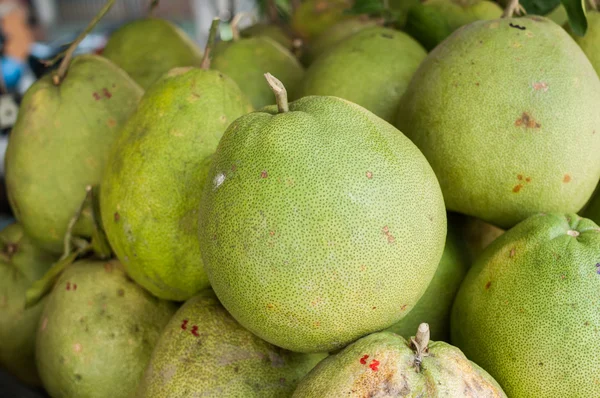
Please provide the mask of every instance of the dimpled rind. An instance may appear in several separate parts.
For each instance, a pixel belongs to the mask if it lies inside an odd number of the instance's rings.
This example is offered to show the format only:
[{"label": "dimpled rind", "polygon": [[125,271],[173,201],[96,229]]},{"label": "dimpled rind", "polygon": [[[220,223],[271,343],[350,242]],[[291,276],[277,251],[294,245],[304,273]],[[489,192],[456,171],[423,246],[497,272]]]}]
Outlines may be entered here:
[{"label": "dimpled rind", "polygon": [[317,37],[330,27],[339,22],[352,17],[352,14],[346,12],[353,4],[353,0],[305,0],[295,9],[291,19],[290,24],[295,33],[304,39],[310,41]]},{"label": "dimpled rind", "polygon": [[214,156],[200,210],[200,239],[205,267],[213,289],[225,307],[242,325],[270,343],[297,352],[329,352],[371,332],[383,329],[400,320],[416,303],[433,277],[442,254],[446,232],[446,215],[439,186],[429,165],[415,146],[395,128],[358,105],[335,97],[306,97],[290,104],[290,112],[279,115],[274,107],[239,118],[226,131]]},{"label": "dimpled rind", "polygon": [[116,261],[107,262],[83,260],[68,267],[59,278],[47,299],[37,330],[36,351],[36,363],[44,386],[51,397],[80,398],[130,397],[134,392],[163,329],[177,309],[172,303],[155,298],[127,277],[121,264]]},{"label": "dimpled rind", "polygon": [[294,94],[304,75],[304,69],[292,53],[277,42],[266,36],[258,36],[229,42],[219,42],[215,48],[211,64],[211,69],[219,70],[234,80],[250,100],[254,108],[258,109],[276,103],[272,92],[265,82],[264,73],[270,73],[277,77],[286,87],[290,98],[294,98]]},{"label": "dimpled rind", "polygon": [[103,51],[103,56],[109,59],[122,68],[141,86],[146,89],[170,70],[176,67],[199,66],[201,62],[202,54],[199,48],[184,32],[171,22],[156,18],[147,18],[133,21],[123,25],[111,35]]},{"label": "dimpled rind", "polygon": [[352,344],[339,353],[323,360],[301,381],[292,398],[374,397],[407,397],[416,398],[420,397],[437,398],[447,397],[480,398],[507,398],[500,386],[487,372],[466,358],[459,349],[443,342],[430,342],[428,346],[429,350],[422,358],[420,370],[416,366],[416,356],[410,344],[402,337],[390,332],[382,332],[369,335]]},{"label": "dimpled rind", "polygon": [[424,48],[415,40],[403,32],[381,27],[371,27],[353,35],[319,58],[310,66],[301,85],[300,96],[317,95],[335,96],[346,99],[364,107],[384,119],[391,122],[395,117],[400,99],[418,66],[427,54]]},{"label": "dimpled rind", "polygon": [[479,1],[451,0],[428,0],[424,2],[425,7],[430,7],[440,12],[443,16],[452,32],[464,25],[480,20],[491,20],[500,18],[503,12],[502,8],[496,3],[492,1],[483,0]]},{"label": "dimpled rind", "polygon": [[29,237],[25,235],[22,227],[18,224],[12,224],[0,231],[0,367],[7,370],[16,376],[22,381],[29,384],[39,384],[40,382],[34,359],[35,345],[35,338],[38,322],[45,302],[41,302],[30,308],[25,309],[25,293],[32,283],[43,276],[47,270],[58,257],[48,253],[35,246]]},{"label": "dimpled rind", "polygon": [[548,19],[533,16],[529,17],[474,22],[458,30],[429,54],[415,74],[400,104],[396,125],[422,150],[438,177],[448,209],[476,217],[500,227],[507,228],[540,211],[577,212],[588,200],[600,177],[600,81],[588,59],[563,29]]},{"label": "dimpled rind", "polygon": [[198,209],[211,158],[223,133],[232,121],[252,110],[250,102],[231,79],[219,72],[192,68],[176,68],[153,85],[145,95],[113,146],[102,184],[100,199],[103,224],[112,247],[129,274],[134,280],[159,298],[180,301],[186,300],[210,285],[203,266],[197,236],[198,224]]},{"label": "dimpled rind", "polygon": [[600,12],[592,10],[589,10],[587,14],[588,28],[585,35],[583,37],[579,36],[573,32],[568,21],[564,26],[567,31],[582,49],[594,67],[598,75],[600,75],[600,50],[599,52],[600,44]]},{"label": "dimpled rind", "polygon": [[310,371],[327,354],[302,354],[290,352],[267,343],[239,325],[221,305],[212,291],[209,288],[186,302],[173,317],[165,329],[153,352],[152,357],[137,390],[137,398],[187,397],[195,396],[261,398],[290,397],[300,379]]},{"label": "dimpled rind", "polygon": [[490,245],[470,270],[457,295],[452,314],[452,341],[471,359],[487,370],[499,382],[510,397],[600,397],[600,380],[596,369],[600,359],[600,318],[598,293],[600,289],[600,228],[590,220],[571,214],[555,214],[551,213],[532,216],[505,233]]},{"label": "dimpled rind", "polygon": [[[39,246],[56,253],[62,253],[64,236],[69,222],[86,196],[86,186],[99,184],[110,148],[120,129],[134,110],[143,94],[142,89],[121,69],[106,59],[93,55],[83,55],[74,58],[64,79],[58,87],[52,83],[52,74],[46,75],[32,85],[25,95],[21,104],[17,121],[11,133],[6,153],[6,186],[12,210],[26,232]],[[86,213],[76,226],[74,235],[90,236],[92,229],[91,218]]]}]

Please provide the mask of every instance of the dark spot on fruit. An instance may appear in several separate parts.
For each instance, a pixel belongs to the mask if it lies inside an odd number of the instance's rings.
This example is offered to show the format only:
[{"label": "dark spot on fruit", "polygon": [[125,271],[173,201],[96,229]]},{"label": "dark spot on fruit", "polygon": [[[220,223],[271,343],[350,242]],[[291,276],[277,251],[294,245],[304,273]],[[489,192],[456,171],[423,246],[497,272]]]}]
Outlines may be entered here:
[{"label": "dark spot on fruit", "polygon": [[509,23],[509,25],[510,27],[515,28],[521,30],[526,30],[526,27],[518,25],[511,23]]},{"label": "dark spot on fruit", "polygon": [[112,272],[112,264],[110,263],[105,263],[104,266],[105,272]]},{"label": "dark spot on fruit", "polygon": [[275,232],[273,231],[271,231],[269,232],[270,236],[274,236],[275,234]]},{"label": "dark spot on fruit", "polygon": [[71,290],[71,286],[70,282],[67,282],[66,285],[66,290],[69,290],[67,291]]},{"label": "dark spot on fruit", "polygon": [[366,176],[368,179],[372,179],[373,175],[372,172],[368,171],[366,172]]},{"label": "dark spot on fruit", "polygon": [[182,330],[187,330],[187,325],[189,321],[186,319],[184,320],[183,321],[181,327]]},{"label": "dark spot on fruit", "polygon": [[261,173],[261,178],[267,178],[268,176],[268,175],[267,171],[263,170]]},{"label": "dark spot on fruit", "polygon": [[478,82],[475,83],[476,86],[480,86],[480,83]]},{"label": "dark spot on fruit", "polygon": [[378,360],[375,359],[374,358],[369,366],[369,368],[373,370],[373,371],[377,371],[379,370],[378,367],[380,363]]},{"label": "dark spot on fruit", "polygon": [[374,310],[377,308],[375,306],[371,308]]},{"label": "dark spot on fruit", "polygon": [[77,288],[77,284],[73,284],[73,290],[76,290]]},{"label": "dark spot on fruit", "polygon": [[138,333],[139,331],[139,327],[138,325],[134,325],[133,329],[134,333]]},{"label": "dark spot on fruit", "polygon": [[565,174],[563,178],[563,183],[569,183],[571,180],[571,176],[569,174]]},{"label": "dark spot on fruit", "polygon": [[393,35],[385,33],[384,33],[380,35],[382,36],[381,37],[389,39],[393,39]]},{"label": "dark spot on fruit", "polygon": [[531,177],[527,177],[526,180],[526,182],[531,182]]},{"label": "dark spot on fruit", "polygon": [[100,93],[99,95],[97,92],[94,92],[93,94],[93,98],[97,101],[101,99]]},{"label": "dark spot on fruit", "polygon": [[234,373],[238,373],[239,372],[239,368],[240,367],[236,366],[233,368],[234,372]]},{"label": "dark spot on fruit", "polygon": [[116,336],[114,332],[112,332],[109,334],[109,338],[111,339],[114,339]]},{"label": "dark spot on fruit", "polygon": [[491,285],[491,281],[488,281],[485,286],[485,289],[489,289]]},{"label": "dark spot on fruit", "polygon": [[196,325],[194,325],[191,330],[192,335],[196,336],[194,337],[199,337],[198,330],[198,326]]},{"label": "dark spot on fruit", "polygon": [[585,321],[587,322],[584,322],[584,326],[589,326],[589,321]]},{"label": "dark spot on fruit", "polygon": [[401,308],[402,312],[403,311],[407,308],[407,304],[404,304]]},{"label": "dark spot on fruit", "polygon": [[522,184],[518,184],[513,187],[512,192],[517,193],[520,191],[523,186]]},{"label": "dark spot on fruit", "polygon": [[523,180],[523,176],[520,174],[518,175],[517,176],[518,181],[519,180]]},{"label": "dark spot on fruit", "polygon": [[533,117],[526,112],[523,112],[520,118],[515,121],[515,126],[520,127],[520,126],[524,126],[526,128],[540,128],[541,124],[536,121]]},{"label": "dark spot on fruit", "polygon": [[270,309],[274,308],[275,307],[271,304],[267,304],[267,308]]},{"label": "dark spot on fruit", "polygon": [[543,366],[543,362],[539,362],[538,364],[539,366]]},{"label": "dark spot on fruit", "polygon": [[510,258],[514,257],[514,256],[516,252],[516,251],[514,248],[510,250],[509,257],[512,257]]},{"label": "dark spot on fruit", "polygon": [[79,374],[75,374],[74,377],[76,381],[80,381],[82,380],[82,376]]},{"label": "dark spot on fruit", "polygon": [[223,79],[223,77],[224,77],[222,73],[220,73],[218,74],[219,78]]},{"label": "dark spot on fruit", "polygon": [[360,363],[364,365],[365,363],[366,365],[366,361],[369,357],[369,355],[365,355],[361,358],[360,359]]},{"label": "dark spot on fruit", "polygon": [[108,99],[109,99],[113,96],[112,95],[108,89],[106,88],[104,88],[103,91],[104,96]]},{"label": "dark spot on fruit", "polygon": [[123,297],[125,292],[124,293],[124,289],[119,289],[117,290],[117,294],[119,297]]}]

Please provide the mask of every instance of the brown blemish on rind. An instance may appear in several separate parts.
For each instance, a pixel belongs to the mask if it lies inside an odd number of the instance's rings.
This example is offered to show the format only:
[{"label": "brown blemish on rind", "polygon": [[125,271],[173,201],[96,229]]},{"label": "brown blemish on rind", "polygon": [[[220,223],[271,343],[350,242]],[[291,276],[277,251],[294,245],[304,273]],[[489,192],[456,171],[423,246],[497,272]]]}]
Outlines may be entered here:
[{"label": "brown blemish on rind", "polygon": [[510,250],[509,256],[510,258],[514,257],[516,251],[514,248]]},{"label": "brown blemish on rind", "polygon": [[537,91],[541,91],[545,92],[548,91],[548,84],[545,82],[536,82],[532,84],[533,88],[533,89]]},{"label": "brown blemish on rind", "polygon": [[569,183],[571,180],[572,179],[570,175],[569,174],[565,174],[563,178],[563,183]]},{"label": "brown blemish on rind", "polygon": [[268,175],[267,171],[263,170],[261,173],[261,178],[267,178],[268,176]]},{"label": "brown blemish on rind", "polygon": [[373,174],[371,173],[373,172],[368,171],[366,172],[366,176],[368,179],[372,179]]},{"label": "brown blemish on rind", "polygon": [[520,118],[515,121],[515,126],[519,127],[523,126],[527,128],[540,128],[541,124],[531,117],[527,112],[523,112],[523,113]]},{"label": "brown blemish on rind", "polygon": [[513,187],[512,192],[517,193],[520,191],[523,186],[522,184],[518,184]]},{"label": "brown blemish on rind", "polygon": [[117,212],[115,212],[114,215],[114,220],[115,222],[119,222],[120,218],[120,214]]},{"label": "brown blemish on rind", "polygon": [[485,289],[489,289],[491,285],[491,281],[488,281],[485,286]]},{"label": "brown blemish on rind", "polygon": [[387,237],[388,243],[390,243],[390,244],[395,242],[395,237],[390,233],[389,228],[388,226],[384,226],[382,230],[383,234]]}]

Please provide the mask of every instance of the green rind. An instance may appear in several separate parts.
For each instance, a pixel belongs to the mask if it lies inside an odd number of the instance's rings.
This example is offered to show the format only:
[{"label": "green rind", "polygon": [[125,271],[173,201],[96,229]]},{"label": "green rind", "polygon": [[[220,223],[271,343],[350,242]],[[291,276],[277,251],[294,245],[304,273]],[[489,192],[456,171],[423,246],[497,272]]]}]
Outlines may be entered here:
[{"label": "green rind", "polygon": [[128,273],[134,280],[159,298],[184,301],[210,285],[203,267],[197,235],[198,225],[198,210],[204,184],[212,156],[224,131],[232,121],[252,110],[250,103],[232,80],[220,72],[191,68],[180,68],[173,70],[157,82],[148,90],[112,148],[101,188],[101,208],[103,225],[112,247]]},{"label": "green rind", "polygon": [[472,23],[457,31],[430,53],[414,76],[398,109],[397,125],[423,152],[437,174],[448,209],[477,217],[505,229],[540,211],[556,211],[575,212],[581,209],[591,195],[600,177],[600,111],[600,81],[589,61],[564,30],[549,20],[534,16]]},{"label": "green rind", "polygon": [[186,302],[173,317],[165,329],[153,352],[152,357],[137,390],[137,396],[141,398],[160,398],[174,396],[254,397],[258,398],[289,397],[293,392],[299,380],[327,355],[321,354],[300,354],[287,351],[274,346],[257,337],[237,323],[221,305],[211,290],[207,290]]},{"label": "green rind", "polygon": [[586,33],[583,37],[576,34],[573,31],[570,24],[566,23],[564,27],[581,48],[588,58],[600,77],[600,12],[590,10],[587,14],[588,28]]},{"label": "green rind", "polygon": [[[73,59],[66,76],[59,86],[54,86],[51,75],[47,75],[34,83],[26,93],[21,104],[17,121],[11,133],[6,154],[6,183],[10,203],[15,215],[27,233],[40,247],[58,253],[63,251],[63,239],[69,223],[86,196],[86,186],[99,184],[107,159],[110,147],[124,123],[135,109],[143,91],[124,71],[106,59],[95,55],[82,55]],[[84,213],[83,222],[78,223],[73,235],[91,236],[92,231],[91,219]]]},{"label": "green rind", "polygon": [[205,267],[214,290],[223,304],[242,325],[270,343],[297,352],[327,352],[340,348],[364,335],[390,326],[401,319],[417,302],[431,280],[441,257],[446,231],[446,215],[439,187],[430,167],[414,145],[392,126],[356,104],[334,97],[306,97],[290,104],[290,111],[279,115],[273,107],[241,117],[230,126],[222,138],[213,160],[200,210],[200,239]]},{"label": "green rind", "polygon": [[595,366],[600,360],[600,318],[598,294],[600,287],[600,228],[590,220],[581,218],[574,214],[560,214],[551,213],[532,216],[505,233],[490,245],[470,270],[457,296],[452,313],[452,340],[471,359],[486,369],[499,382],[510,397],[591,397],[600,395],[600,387]]}]

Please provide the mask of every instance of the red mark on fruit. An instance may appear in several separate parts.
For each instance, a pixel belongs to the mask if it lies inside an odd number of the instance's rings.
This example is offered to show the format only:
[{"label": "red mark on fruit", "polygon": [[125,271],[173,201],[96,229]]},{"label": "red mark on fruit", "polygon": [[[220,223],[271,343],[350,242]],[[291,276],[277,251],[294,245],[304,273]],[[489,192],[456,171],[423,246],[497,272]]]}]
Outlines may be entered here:
[{"label": "red mark on fruit", "polygon": [[565,174],[563,178],[563,183],[569,183],[571,180],[572,179],[570,175],[569,174]]},{"label": "red mark on fruit", "polygon": [[366,176],[368,179],[372,179],[373,174],[371,173],[373,172],[368,171],[366,172]]},{"label": "red mark on fruit", "polygon": [[523,175],[519,174],[518,176],[517,174],[517,179],[519,180],[523,180]]},{"label": "red mark on fruit", "polygon": [[182,330],[187,330],[187,325],[189,321],[186,319],[184,320],[183,321],[181,327]]},{"label": "red mark on fruit", "polygon": [[374,358],[369,366],[373,371],[378,371],[378,367],[380,363],[378,360],[375,359]]},{"label": "red mark on fruit", "polygon": [[66,285],[66,290],[71,290],[71,286],[70,282],[67,282]]},{"label": "red mark on fruit", "polygon": [[113,96],[112,95],[108,89],[106,88],[104,88],[103,91],[104,96],[108,99],[109,99]]},{"label": "red mark on fruit", "polygon": [[273,231],[271,231],[269,232],[270,236],[274,236],[275,234],[275,232]]},{"label": "red mark on fruit", "polygon": [[512,191],[514,192],[512,193],[518,193],[521,189],[524,186],[521,184],[517,184],[517,185],[513,187]]},{"label": "red mark on fruit", "polygon": [[97,101],[101,99],[101,96],[96,92],[93,93],[93,98]]},{"label": "red mark on fruit", "polygon": [[120,214],[117,212],[115,212],[114,215],[114,220],[115,222],[119,222],[120,218]]},{"label": "red mark on fruit", "polygon": [[267,178],[268,176],[268,175],[267,171],[263,170],[261,173],[261,178]]},{"label": "red mark on fruit", "polygon": [[407,308],[407,306],[405,303],[401,308],[402,312],[403,311]]},{"label": "red mark on fruit", "polygon": [[369,357],[369,355],[365,355],[360,359],[360,363],[364,365],[365,363],[366,365],[366,361]]},{"label": "red mark on fruit", "polygon": [[77,284],[73,284],[73,290],[76,290],[77,288]]},{"label": "red mark on fruit", "polygon": [[489,289],[491,285],[491,281],[488,281],[485,286],[485,289]]},{"label": "red mark on fruit", "polygon": [[198,330],[198,326],[196,325],[194,325],[191,330],[191,332],[195,337],[199,337]]},{"label": "red mark on fruit", "polygon": [[395,242],[395,237],[390,233],[389,228],[388,226],[384,226],[382,230],[383,234],[387,237],[388,243],[390,243],[390,244]]},{"label": "red mark on fruit", "polygon": [[388,226],[384,226],[383,229],[382,228],[384,234],[386,234],[390,231],[389,230]]},{"label": "red mark on fruit", "polygon": [[536,82],[532,84],[533,88],[535,89],[533,90],[546,92],[548,89],[548,84],[545,82]]}]

